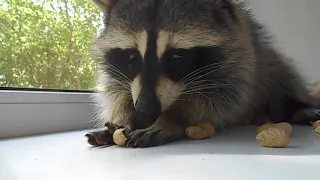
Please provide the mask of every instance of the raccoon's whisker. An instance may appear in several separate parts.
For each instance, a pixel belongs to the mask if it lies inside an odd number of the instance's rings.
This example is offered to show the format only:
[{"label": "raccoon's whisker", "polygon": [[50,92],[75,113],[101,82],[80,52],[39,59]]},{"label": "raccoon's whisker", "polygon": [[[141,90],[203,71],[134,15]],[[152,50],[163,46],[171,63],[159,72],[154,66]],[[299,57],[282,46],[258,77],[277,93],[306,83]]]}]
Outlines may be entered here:
[{"label": "raccoon's whisker", "polygon": [[[220,103],[223,103],[227,105],[232,105],[230,106],[234,105],[231,103],[235,101],[231,100],[230,96],[225,96],[218,92],[214,92],[215,94],[219,94],[218,95],[214,95],[215,96],[210,97],[204,94],[208,94],[213,95],[213,93],[211,92],[212,93],[199,92],[199,91],[196,93],[193,94],[198,94],[207,99],[211,101],[220,101]],[[231,90],[231,92],[234,98],[235,97],[236,97],[234,93]]]},{"label": "raccoon's whisker", "polygon": [[170,99],[182,101],[196,101],[189,98],[184,98],[179,95],[178,97],[172,96],[168,96],[167,99]]},{"label": "raccoon's whisker", "polygon": [[113,94],[121,92],[131,94],[131,91],[127,89],[123,89],[123,87],[122,86],[117,88],[118,87],[113,86],[112,89],[108,89],[107,92],[108,93],[112,93]]},{"label": "raccoon's whisker", "polygon": [[113,79],[113,80],[109,82],[111,82],[115,85],[113,86],[120,85],[121,88],[117,88],[119,89],[123,89],[124,88],[129,91],[131,91],[130,86],[126,83],[119,80]]},{"label": "raccoon's whisker", "polygon": [[107,63],[107,65],[110,69],[111,68],[116,71],[120,74],[126,79],[130,82],[131,82],[133,81],[129,78],[116,67],[113,65],[109,63]]},{"label": "raccoon's whisker", "polygon": [[[197,91],[190,93],[186,93],[186,95],[193,95],[197,94],[201,95],[201,96],[206,98],[207,99],[212,100],[213,98],[208,97],[210,96],[205,95],[205,93]],[[194,101],[196,101],[195,99]],[[209,94],[209,93],[208,92],[208,94]],[[211,94],[211,93],[210,92],[210,94]]]},{"label": "raccoon's whisker", "polygon": [[200,91],[207,94],[214,93],[216,92],[214,91],[210,91],[208,90],[213,90],[218,88],[220,87],[202,87],[204,88],[199,88],[186,91],[183,92],[183,94],[191,94],[195,92],[200,92]]},{"label": "raccoon's whisker", "polygon": [[213,83],[221,83],[221,81],[219,80],[196,80],[198,81],[193,81],[186,84],[184,84],[188,87],[191,87],[199,85],[204,85],[206,83],[210,83],[208,82]]},{"label": "raccoon's whisker", "polygon": [[131,83],[127,80],[123,78],[125,77],[121,76],[118,72],[113,71],[109,71],[109,75],[110,74],[114,76],[116,77],[111,79],[114,79],[112,81],[118,82],[121,83],[129,84]]},{"label": "raccoon's whisker", "polygon": [[[229,86],[231,87],[235,85],[229,84],[206,84],[208,85],[203,85],[189,88],[182,92],[184,94],[192,94],[194,92],[199,92],[201,90],[215,89],[223,87]],[[213,93],[211,92],[203,92],[206,93]]]},{"label": "raccoon's whisker", "polygon": [[128,90],[120,90],[116,89],[118,90],[112,90],[108,92],[118,93],[116,92],[121,92],[132,93]]},{"label": "raccoon's whisker", "polygon": [[110,67],[115,71],[120,74],[121,74],[121,76],[125,78],[128,82],[132,82],[130,78],[127,77],[129,76],[127,76],[121,72],[118,68],[109,63],[109,67]]},{"label": "raccoon's whisker", "polygon": [[233,84],[223,83],[213,83],[209,84],[204,84],[192,86],[189,86],[185,89],[187,90],[194,89],[192,88],[207,87],[213,87],[211,86],[216,87],[231,86],[235,86]]},{"label": "raccoon's whisker", "polygon": [[[197,82],[198,82],[202,81],[197,79],[199,79],[202,77],[207,75],[208,74],[215,72],[224,68],[224,66],[221,66],[226,64],[230,66],[231,64],[237,62],[235,61],[227,61],[223,62],[210,64],[201,68],[198,69],[185,76],[185,77],[178,81],[174,87],[173,85],[172,91],[169,92],[174,92],[173,90],[175,89],[178,84],[183,84],[187,85],[194,84]],[[207,70],[211,70],[211,71],[203,75],[197,76],[196,75],[205,71],[209,71]],[[168,95],[171,96],[171,93]],[[208,80],[203,80],[206,81]],[[208,81],[210,81],[209,79]],[[197,80],[199,81],[196,81]]]},{"label": "raccoon's whisker", "polygon": [[201,91],[211,89],[215,89],[218,87],[212,87],[210,88],[200,88],[188,91],[185,91],[180,94],[182,94],[186,95],[187,94],[194,94],[200,92],[207,94],[215,93],[213,92],[203,92]]},{"label": "raccoon's whisker", "polygon": [[127,82],[129,81],[125,79],[120,75],[117,73],[119,72],[111,71],[109,73],[119,78],[120,80],[113,78],[112,78],[111,82],[118,84],[122,86],[130,91],[130,82]]},{"label": "raccoon's whisker", "polygon": [[210,100],[214,99],[213,98],[205,95],[204,94],[199,92],[200,95]]},{"label": "raccoon's whisker", "polygon": [[213,94],[218,92],[205,92],[197,90],[194,91],[183,93],[183,95],[189,95],[201,93],[206,94]]},{"label": "raccoon's whisker", "polygon": [[223,69],[231,66],[231,64],[227,65],[221,67],[217,69],[215,69],[206,73],[202,75],[197,76],[190,79],[188,79],[188,81],[183,84],[186,84],[192,82],[201,78],[212,73],[219,71]]},{"label": "raccoon's whisker", "polygon": [[230,64],[228,65],[222,66],[218,68],[213,69],[209,71],[204,74],[203,74],[189,78],[184,82],[183,83],[183,84],[188,85],[190,83],[192,83],[198,81],[199,79],[204,77],[208,75],[221,70],[230,66],[231,66]]},{"label": "raccoon's whisker", "polygon": [[190,101],[190,99],[178,98],[170,97],[172,98],[168,97],[168,99],[173,99],[177,101]]},{"label": "raccoon's whisker", "polygon": [[180,83],[184,82],[196,75],[205,71],[207,71],[213,68],[218,68],[219,66],[226,65],[236,62],[234,61],[224,61],[226,62],[222,62],[210,64],[208,65],[195,70],[184,77],[180,80],[177,82]]},{"label": "raccoon's whisker", "polygon": [[210,100],[211,101],[216,99],[212,97],[210,97],[207,95],[205,94],[211,94],[213,93],[208,93],[196,91],[197,92],[189,93],[192,94],[197,94],[201,96],[206,99]]},{"label": "raccoon's whisker", "polygon": [[227,63],[225,62],[221,62],[217,63],[213,63],[202,67],[195,70],[188,74],[184,77],[178,81],[178,83],[183,82],[183,81],[191,76],[192,76],[196,73],[200,73],[207,68],[214,66],[216,66],[220,64]]},{"label": "raccoon's whisker", "polygon": [[111,73],[119,78],[124,81],[127,82],[131,83],[132,81],[129,79],[124,75],[122,75],[124,74],[115,69],[111,69],[111,67],[109,73]]},{"label": "raccoon's whisker", "polygon": [[[184,78],[184,80],[179,82],[182,83],[183,83],[188,86],[189,85],[199,83],[202,81],[203,82],[207,81],[210,82],[208,81],[216,82],[213,80],[197,80],[200,79],[202,77],[207,75],[208,74],[215,72],[224,68],[225,68],[225,66],[221,66],[223,67],[221,67],[217,69],[212,70],[209,72],[203,75],[197,76],[195,77],[189,76],[189,78]],[[212,68],[214,67],[208,67],[210,66],[209,64],[206,68],[208,69],[206,69],[201,70],[204,71]],[[171,89],[173,89],[177,86],[175,86]],[[230,61],[232,62],[228,63],[229,64],[234,61]],[[214,65],[218,64],[220,63],[216,63]],[[184,81],[188,81],[189,82],[184,82]],[[226,68],[227,67],[229,66],[226,66]],[[212,63],[211,65],[213,65]],[[214,68],[216,68],[215,66]],[[196,75],[195,73],[194,75]],[[178,82],[177,84],[179,84]]]},{"label": "raccoon's whisker", "polygon": [[[112,78],[114,79],[110,80],[110,82],[114,83],[119,84],[125,87],[130,88],[130,84],[129,86],[130,83],[125,80],[124,80],[119,77],[118,76],[119,79]],[[118,75],[114,74],[112,74],[116,76]]]}]

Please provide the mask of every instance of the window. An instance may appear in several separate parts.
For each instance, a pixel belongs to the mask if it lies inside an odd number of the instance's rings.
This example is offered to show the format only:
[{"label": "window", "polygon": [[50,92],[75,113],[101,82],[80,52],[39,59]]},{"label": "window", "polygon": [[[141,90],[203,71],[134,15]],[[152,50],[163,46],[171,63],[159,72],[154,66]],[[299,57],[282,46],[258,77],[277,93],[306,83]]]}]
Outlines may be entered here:
[{"label": "window", "polygon": [[89,0],[0,0],[0,113],[0,138],[79,129],[91,127],[92,105],[90,101],[91,90],[95,90],[95,63],[91,58],[92,41],[102,26],[102,14]]},{"label": "window", "polygon": [[1,69],[0,74],[0,87],[31,88],[81,90],[94,90],[95,64],[90,57],[92,40],[101,26],[101,15],[97,8],[90,1],[84,0],[0,0],[0,28],[1,26],[0,39],[1,48],[0,50],[1,58],[0,65]]}]

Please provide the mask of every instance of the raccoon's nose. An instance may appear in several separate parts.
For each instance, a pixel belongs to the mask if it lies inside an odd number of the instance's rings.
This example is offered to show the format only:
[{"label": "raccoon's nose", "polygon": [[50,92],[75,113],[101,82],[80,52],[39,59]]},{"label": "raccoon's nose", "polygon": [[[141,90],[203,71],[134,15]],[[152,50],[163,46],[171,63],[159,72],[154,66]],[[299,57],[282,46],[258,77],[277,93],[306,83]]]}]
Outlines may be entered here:
[{"label": "raccoon's nose", "polygon": [[161,112],[161,107],[160,103],[156,97],[146,95],[142,95],[141,97],[140,95],[136,103],[135,108],[135,109],[141,113],[155,116],[159,116]]}]

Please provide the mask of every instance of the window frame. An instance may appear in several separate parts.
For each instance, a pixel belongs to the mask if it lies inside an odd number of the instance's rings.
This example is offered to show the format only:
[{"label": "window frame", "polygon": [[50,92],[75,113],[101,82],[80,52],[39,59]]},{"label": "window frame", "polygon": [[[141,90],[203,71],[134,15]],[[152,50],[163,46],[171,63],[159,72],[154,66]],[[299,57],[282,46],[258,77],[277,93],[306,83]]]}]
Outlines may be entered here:
[{"label": "window frame", "polygon": [[50,133],[54,133],[67,131],[87,129],[93,127],[92,119],[93,111],[93,102],[91,98],[94,92],[90,91],[64,90],[37,89],[7,88],[0,88],[0,139]]}]

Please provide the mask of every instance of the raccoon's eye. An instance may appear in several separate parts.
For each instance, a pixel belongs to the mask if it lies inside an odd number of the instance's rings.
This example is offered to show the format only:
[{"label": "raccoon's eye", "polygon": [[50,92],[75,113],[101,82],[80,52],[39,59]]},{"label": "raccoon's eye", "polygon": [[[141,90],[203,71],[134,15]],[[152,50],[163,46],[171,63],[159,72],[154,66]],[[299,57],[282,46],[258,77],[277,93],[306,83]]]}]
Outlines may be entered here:
[{"label": "raccoon's eye", "polygon": [[176,63],[180,62],[183,58],[182,54],[180,53],[176,53],[172,55],[169,60],[170,60],[170,63]]},{"label": "raccoon's eye", "polygon": [[132,53],[133,54],[129,54],[129,59],[132,60],[136,60],[137,58],[137,56],[136,55]]},{"label": "raccoon's eye", "polygon": [[178,54],[175,54],[171,57],[175,60],[178,60],[182,58],[182,56]]}]

